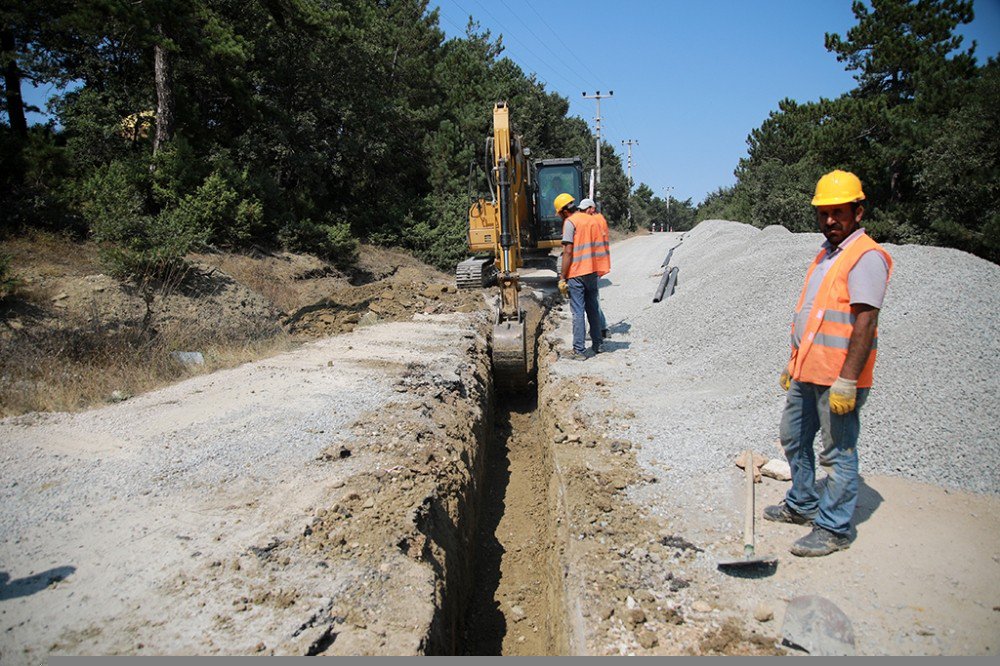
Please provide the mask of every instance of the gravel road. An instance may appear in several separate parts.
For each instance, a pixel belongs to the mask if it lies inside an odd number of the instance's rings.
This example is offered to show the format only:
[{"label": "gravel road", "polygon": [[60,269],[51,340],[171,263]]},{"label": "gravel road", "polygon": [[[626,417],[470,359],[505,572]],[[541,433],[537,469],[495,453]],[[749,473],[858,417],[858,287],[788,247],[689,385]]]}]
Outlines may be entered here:
[{"label": "gravel road", "polygon": [[[660,483],[631,488],[631,499],[706,549],[694,564],[710,594],[744,608],[748,617],[757,601],[782,608],[789,597],[807,590],[831,596],[854,617],[865,654],[990,654],[1000,644],[1000,618],[992,609],[1000,598],[1000,520],[996,514],[1000,503],[1000,427],[995,415],[1000,404],[1000,267],[956,250],[917,246],[887,246],[896,264],[880,319],[880,343],[874,388],[863,412],[859,446],[863,481],[856,520],[857,538],[850,550],[817,561],[791,557],[786,549],[802,530],[759,520],[762,506],[779,501],[788,484],[768,479],[757,490],[757,545],[782,556],[778,575],[764,584],[728,580],[714,570],[718,559],[732,559],[742,541],[743,475],[733,463],[748,446],[768,457],[782,459],[777,429],[785,397],[777,382],[788,355],[788,328],[805,270],[823,240],[819,233],[795,234],[776,226],[760,230],[734,222],[707,220],[688,233],[661,233],[633,237],[612,246],[612,271],[604,281],[600,299],[613,334],[604,353],[583,362],[560,361],[556,370],[565,377],[601,378],[606,397],[593,393],[582,397],[586,412],[600,415],[608,431],[639,444],[638,463]],[[651,302],[663,270],[660,265],[673,247],[670,265],[679,267],[677,292],[659,303]],[[558,336],[569,346],[568,304]]]},{"label": "gravel road", "polygon": [[[635,236],[613,246],[613,271],[603,283],[602,301],[612,333],[605,352],[580,363],[551,352],[569,350],[569,304],[558,305],[540,352],[544,363],[540,413],[530,415],[554,453],[551,524],[565,540],[548,544],[564,560],[554,579],[586,582],[568,593],[574,649],[598,654],[674,654],[687,649],[715,650],[703,637],[721,635],[727,617],[752,630],[727,649],[773,646],[788,600],[803,592],[827,596],[853,618],[859,654],[992,654],[1000,647],[1000,434],[995,416],[1000,392],[1000,268],[961,252],[917,246],[889,247],[897,266],[882,313],[876,385],[862,415],[861,460],[863,479],[852,548],[826,558],[800,559],[786,553],[801,527],[757,522],[758,551],[779,555],[775,576],[746,579],[726,577],[715,566],[742,553],[742,475],[733,462],[745,447],[778,459],[777,429],[784,398],[776,379],[787,357],[787,328],[804,272],[822,237],[711,220],[690,232]],[[81,414],[32,414],[0,421],[0,658],[4,664],[37,664],[50,654],[416,654],[441,606],[441,571],[466,567],[468,554],[441,538],[462,539],[455,527],[476,481],[481,398],[487,353],[474,316],[457,314],[364,328],[305,346],[290,354],[185,381],[166,389]],[[676,293],[655,305],[652,300],[668,250],[680,273]],[[780,499],[787,485],[767,478],[757,489],[757,510]],[[551,275],[524,279],[540,298],[553,297]],[[634,620],[643,603],[651,621]]]}]

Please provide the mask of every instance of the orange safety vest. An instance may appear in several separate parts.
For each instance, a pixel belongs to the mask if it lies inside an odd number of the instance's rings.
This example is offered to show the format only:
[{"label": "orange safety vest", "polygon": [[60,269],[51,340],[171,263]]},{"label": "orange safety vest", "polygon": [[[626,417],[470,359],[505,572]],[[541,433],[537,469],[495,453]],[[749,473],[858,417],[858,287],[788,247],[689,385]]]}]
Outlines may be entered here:
[{"label": "orange safety vest", "polygon": [[[855,318],[852,314],[848,289],[848,274],[865,252],[875,250],[881,253],[887,264],[890,277],[894,266],[890,255],[866,234],[862,234],[845,247],[830,267],[817,292],[805,329],[800,337],[800,348],[795,348],[793,339],[791,360],[788,367],[790,376],[797,381],[826,386],[832,385],[839,375],[846,358]],[[870,388],[872,383],[878,335],[877,328],[869,356],[858,378],[857,388]],[[811,275],[819,263],[827,254],[825,249],[821,249],[809,269],[795,311],[797,315],[801,311]]]},{"label": "orange safety vest", "polygon": [[572,259],[568,273],[569,278],[595,273],[602,276],[610,272],[610,251],[607,233],[603,231],[600,223],[595,216],[578,211],[567,219],[574,224],[574,234],[572,246]]}]

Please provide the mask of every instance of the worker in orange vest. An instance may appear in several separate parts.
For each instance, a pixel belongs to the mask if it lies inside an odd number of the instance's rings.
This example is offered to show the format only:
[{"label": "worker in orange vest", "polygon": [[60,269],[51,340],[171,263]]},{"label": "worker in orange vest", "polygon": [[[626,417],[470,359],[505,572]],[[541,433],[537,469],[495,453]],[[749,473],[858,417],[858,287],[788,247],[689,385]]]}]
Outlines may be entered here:
[{"label": "worker in orange vest", "polygon": [[[818,180],[812,204],[816,209],[818,225],[826,240],[806,274],[805,281],[795,309],[791,335],[791,357],[779,381],[788,394],[780,426],[781,442],[791,469],[793,483],[782,503],[764,508],[764,519],[812,526],[812,531],[792,544],[791,551],[796,556],[823,556],[850,546],[850,524],[857,501],[859,482],[857,444],[860,428],[859,414],[871,387],[877,344],[877,323],[893,264],[890,254],[867,235],[861,225],[865,197],[860,180],[852,173],[836,170]],[[828,477],[818,493],[815,486],[816,458],[813,448],[816,432],[821,432],[820,464],[828,470]]]},{"label": "worker in orange vest", "polygon": [[[597,211],[596,204],[591,198],[586,198],[581,200],[578,208],[583,213],[594,216],[598,222],[606,243],[610,244],[610,235],[608,223],[606,219],[601,213]],[[602,339],[606,339],[611,336],[608,328],[605,315],[598,299],[598,304],[600,316]],[[610,254],[609,256],[609,271],[610,269]]]},{"label": "worker in orange vest", "polygon": [[582,360],[586,358],[586,327],[589,322],[594,354],[599,353],[602,340],[600,316],[598,301],[598,279],[610,270],[610,255],[608,243],[595,217],[581,212],[577,209],[574,196],[563,192],[554,199],[554,208],[563,221],[563,233],[562,240],[563,252],[562,271],[559,288],[562,293],[569,296],[573,321],[573,357]]}]

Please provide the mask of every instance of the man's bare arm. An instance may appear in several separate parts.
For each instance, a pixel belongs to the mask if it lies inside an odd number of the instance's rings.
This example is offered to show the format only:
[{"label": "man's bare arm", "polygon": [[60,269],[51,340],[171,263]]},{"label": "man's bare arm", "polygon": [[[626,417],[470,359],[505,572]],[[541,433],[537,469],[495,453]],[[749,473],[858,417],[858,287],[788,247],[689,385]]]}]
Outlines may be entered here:
[{"label": "man's bare arm", "polygon": [[857,304],[851,306],[852,314],[856,317],[849,343],[846,359],[840,371],[840,376],[847,380],[857,380],[869,356],[874,339],[879,313],[879,309],[867,304]]}]

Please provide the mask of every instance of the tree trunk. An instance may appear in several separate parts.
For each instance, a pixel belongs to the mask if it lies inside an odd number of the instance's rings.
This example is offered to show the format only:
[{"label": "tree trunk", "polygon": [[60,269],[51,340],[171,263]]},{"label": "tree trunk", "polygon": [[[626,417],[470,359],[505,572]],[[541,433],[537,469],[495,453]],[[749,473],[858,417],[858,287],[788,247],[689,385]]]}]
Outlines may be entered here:
[{"label": "tree trunk", "polygon": [[[156,128],[153,149],[154,156],[161,147],[173,138],[174,128],[174,112],[173,77],[171,54],[161,41],[154,46],[154,57],[155,85],[157,97]],[[157,31],[161,37],[165,37],[162,25],[158,25]]]},{"label": "tree trunk", "polygon": [[5,55],[7,61],[4,67],[4,81],[8,114],[11,128],[16,137],[27,138],[27,125],[23,101],[21,93],[21,76],[16,59],[16,44],[13,32],[9,29],[5,28],[0,31],[0,49]]}]

